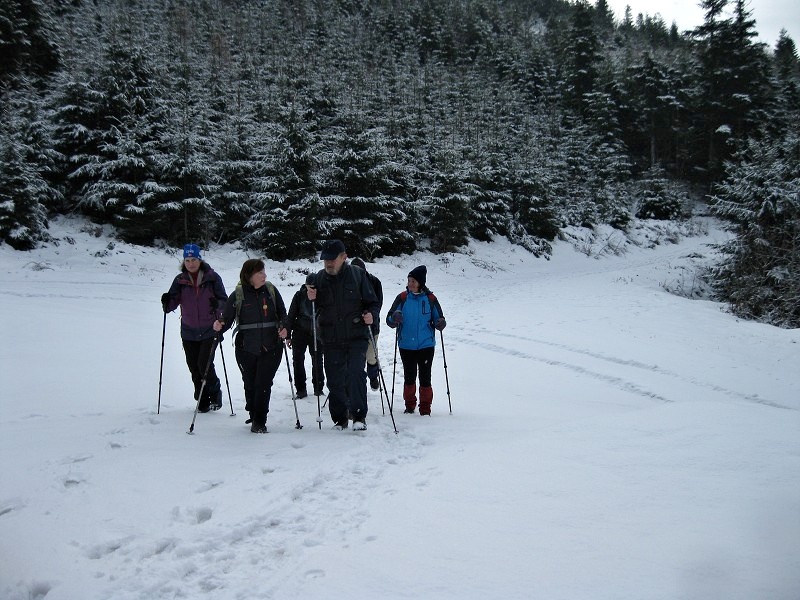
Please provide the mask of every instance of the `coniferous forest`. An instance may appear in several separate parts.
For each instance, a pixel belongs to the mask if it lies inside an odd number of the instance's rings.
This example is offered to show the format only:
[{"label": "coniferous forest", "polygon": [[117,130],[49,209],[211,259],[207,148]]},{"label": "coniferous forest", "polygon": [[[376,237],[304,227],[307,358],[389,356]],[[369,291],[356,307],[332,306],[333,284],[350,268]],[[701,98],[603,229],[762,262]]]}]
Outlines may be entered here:
[{"label": "coniferous forest", "polygon": [[340,237],[352,254],[368,259],[426,249],[439,253],[456,251],[472,239],[487,241],[503,236],[538,255],[547,256],[552,242],[565,227],[607,225],[624,230],[636,219],[683,219],[695,199],[702,199],[736,231],[714,276],[715,289],[737,314],[786,327],[800,327],[800,68],[795,43],[784,31],[772,48],[756,41],[757,30],[745,0],[701,0],[705,23],[685,32],[650,15],[612,14],[605,1],[517,0],[0,0],[0,239],[22,251],[47,240],[48,219],[59,214],[82,214],[99,223],[112,223],[122,240],[147,245],[237,241],[276,260],[312,257],[321,238]]}]

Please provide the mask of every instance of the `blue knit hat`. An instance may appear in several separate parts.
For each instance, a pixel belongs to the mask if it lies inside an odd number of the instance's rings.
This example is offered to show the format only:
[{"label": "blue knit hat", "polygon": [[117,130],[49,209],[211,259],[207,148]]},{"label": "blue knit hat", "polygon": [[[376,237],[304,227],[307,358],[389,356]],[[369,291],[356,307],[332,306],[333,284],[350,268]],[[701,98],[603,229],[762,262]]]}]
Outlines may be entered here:
[{"label": "blue knit hat", "polygon": [[184,259],[191,258],[195,258],[202,261],[201,252],[199,246],[190,243],[185,245],[183,249],[183,255]]}]

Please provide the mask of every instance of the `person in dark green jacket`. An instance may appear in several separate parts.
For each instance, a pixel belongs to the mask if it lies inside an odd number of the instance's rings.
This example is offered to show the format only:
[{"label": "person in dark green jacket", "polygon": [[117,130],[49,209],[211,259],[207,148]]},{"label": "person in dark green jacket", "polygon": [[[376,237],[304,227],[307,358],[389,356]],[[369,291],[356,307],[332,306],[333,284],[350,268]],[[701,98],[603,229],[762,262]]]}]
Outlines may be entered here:
[{"label": "person in dark green jacket", "polygon": [[245,393],[246,407],[250,414],[251,433],[267,433],[266,422],[274,377],[282,360],[283,342],[287,336],[285,325],[287,314],[282,297],[273,284],[267,281],[264,262],[259,259],[249,259],[244,262],[240,272],[240,280],[236,290],[229,296],[221,319],[214,323],[213,327],[216,332],[225,332],[235,323],[235,349],[237,362],[241,370]]}]

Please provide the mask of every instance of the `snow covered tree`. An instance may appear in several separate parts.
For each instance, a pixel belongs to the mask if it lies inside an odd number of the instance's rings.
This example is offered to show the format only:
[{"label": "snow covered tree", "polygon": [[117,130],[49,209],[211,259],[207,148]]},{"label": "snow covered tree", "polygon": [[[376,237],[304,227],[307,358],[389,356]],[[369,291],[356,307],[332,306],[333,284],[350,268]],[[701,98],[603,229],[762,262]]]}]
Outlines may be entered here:
[{"label": "snow covered tree", "polygon": [[717,179],[721,173],[724,161],[729,158],[735,146],[732,142],[757,132],[765,121],[765,110],[772,92],[769,86],[770,67],[763,45],[752,41],[756,34],[754,23],[745,7],[745,0],[734,0],[734,17],[724,17],[724,11],[730,0],[702,0],[700,4],[705,11],[705,22],[693,31],[700,67],[697,75],[702,94],[699,107],[704,119],[705,130],[704,134],[707,151],[706,166],[712,181]]},{"label": "snow covered tree", "polygon": [[390,158],[382,136],[376,130],[364,130],[353,123],[340,140],[340,146],[334,149],[335,156],[322,176],[324,181],[320,196],[320,217],[323,236],[342,239],[351,254],[370,259],[388,254],[398,254],[413,248],[413,237],[409,230],[406,203],[407,186],[405,170]]},{"label": "snow covered tree", "polygon": [[39,78],[51,74],[58,66],[60,57],[55,32],[48,13],[37,0],[0,0],[0,96],[5,89],[15,88],[15,80],[30,77]]},{"label": "snow covered tree", "polygon": [[[69,74],[59,77],[58,87],[52,99],[53,147],[60,154],[62,163],[59,167],[55,183],[63,192],[66,210],[72,210],[82,204],[81,199],[87,185],[91,183],[92,177],[83,167],[98,161],[101,146],[105,141],[105,132],[102,103],[103,95],[95,86],[95,82],[88,79],[75,79]],[[91,213],[91,208],[84,205],[80,210]]]},{"label": "snow covered tree", "polygon": [[253,212],[245,226],[246,232],[245,244],[249,247],[262,249],[270,258],[281,260],[313,256],[318,235],[317,222],[319,214],[319,199],[314,178],[316,167],[312,151],[312,139],[300,114],[293,106],[284,107],[278,125],[274,148],[271,158],[264,157],[262,165],[265,170],[256,180],[251,208]]},{"label": "snow covered tree", "polygon": [[216,127],[211,119],[214,113],[202,82],[208,79],[193,72],[195,68],[202,71],[201,65],[190,63],[188,55],[179,54],[180,58],[172,66],[172,82],[171,89],[172,99],[159,145],[162,150],[155,165],[159,187],[152,193],[152,201],[158,205],[158,212],[164,220],[164,237],[172,243],[180,244],[182,240],[201,240],[207,243],[214,238],[222,213],[214,204],[212,200],[219,192],[222,181],[218,168],[213,159],[216,143],[215,135]]},{"label": "snow covered tree", "polygon": [[103,133],[103,140],[94,159],[80,169],[79,173],[87,175],[89,179],[82,192],[81,205],[91,206],[101,217],[117,226],[120,236],[128,242],[151,243],[158,237],[170,237],[162,219],[153,219],[158,212],[157,197],[166,191],[160,180],[159,164],[163,157],[162,140],[166,109],[163,105],[164,92],[155,71],[141,48],[113,43],[109,48],[107,65],[100,79],[105,101],[106,120],[117,122]]},{"label": "snow covered tree", "polygon": [[29,250],[35,248],[39,241],[46,238],[46,230],[48,226],[47,212],[44,203],[50,194],[50,188],[41,176],[35,165],[26,160],[27,148],[20,141],[18,132],[11,131],[12,122],[8,123],[4,122],[0,128],[0,239],[18,250]]},{"label": "snow covered tree", "polygon": [[716,284],[724,299],[729,301],[734,312],[741,316],[791,328],[800,327],[800,130],[796,124],[780,139],[752,140],[726,164],[727,177],[716,189],[713,208],[716,214],[732,221],[736,237],[722,247],[730,258],[715,272]]},{"label": "snow covered tree", "polygon": [[471,236],[481,241],[492,241],[493,237],[507,235],[509,228],[508,223],[510,214],[511,196],[510,174],[507,167],[508,161],[495,154],[491,154],[485,162],[477,167],[470,177],[471,182],[475,187],[475,194],[471,199],[469,206],[469,231]]},{"label": "snow covered tree", "polygon": [[466,174],[462,170],[455,155],[445,150],[437,150],[431,157],[430,167],[431,171],[418,200],[420,219],[419,233],[429,241],[429,250],[435,253],[455,252],[469,242],[469,208],[478,191],[475,185],[467,182]]},{"label": "snow covered tree", "polygon": [[797,120],[800,115],[800,63],[794,41],[787,35],[786,31],[782,30],[775,48],[774,59],[774,69],[776,81],[775,86],[778,91],[776,122],[773,126],[777,132],[782,130]]},{"label": "snow covered tree", "polygon": [[676,183],[670,181],[662,167],[656,166],[643,173],[636,186],[638,192],[635,216],[643,219],[676,220],[684,216],[685,208],[688,203],[688,196],[685,190],[681,189]]},{"label": "snow covered tree", "polygon": [[565,97],[567,106],[578,112],[582,112],[587,95],[595,90],[599,66],[602,59],[599,49],[599,43],[594,16],[594,9],[584,0],[578,0],[575,6],[570,29],[567,35],[567,48],[564,66]]}]

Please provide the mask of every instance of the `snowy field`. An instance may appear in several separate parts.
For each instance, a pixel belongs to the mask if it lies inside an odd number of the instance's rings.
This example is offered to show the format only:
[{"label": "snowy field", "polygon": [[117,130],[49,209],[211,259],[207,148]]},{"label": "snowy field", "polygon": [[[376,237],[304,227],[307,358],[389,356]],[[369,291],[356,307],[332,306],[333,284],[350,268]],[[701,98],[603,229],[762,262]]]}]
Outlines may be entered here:
[{"label": "snowy field", "polygon": [[[177,312],[167,317],[161,410],[157,407],[163,314],[158,300],[179,268],[179,255],[117,243],[78,220],[59,220],[50,229],[59,242],[26,254],[0,245],[0,296],[6,327],[0,358],[0,598],[7,600],[310,599],[349,598],[608,600],[799,600],[800,594],[800,332],[738,320],[717,303],[666,292],[666,288],[687,292],[695,286],[693,268],[714,256],[709,244],[727,237],[712,225],[703,234],[671,243],[653,227],[638,233],[642,244],[624,246],[603,236],[583,244],[557,243],[550,262],[503,243],[474,245],[470,255],[390,257],[367,267],[383,281],[386,309],[415,265],[427,264],[429,286],[441,300],[448,322],[444,337],[450,393],[448,398],[441,348],[436,347],[433,416],[403,415],[399,369],[394,396],[398,435],[376,392],[371,392],[367,432],[318,430],[316,397],[297,401],[302,430],[297,430],[285,362],[277,374],[266,435],[253,435],[245,424],[242,386],[229,338],[223,346],[235,417],[225,396],[222,411],[198,415],[193,436],[186,434],[193,416],[192,388],[180,345]],[[322,263],[268,263],[267,273],[288,303],[308,272]],[[204,256],[232,291],[245,253],[231,247],[212,247]],[[384,326],[378,344],[385,378],[391,387],[394,333]]]}]

